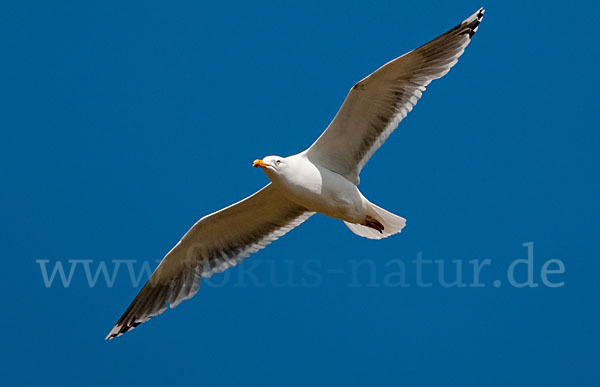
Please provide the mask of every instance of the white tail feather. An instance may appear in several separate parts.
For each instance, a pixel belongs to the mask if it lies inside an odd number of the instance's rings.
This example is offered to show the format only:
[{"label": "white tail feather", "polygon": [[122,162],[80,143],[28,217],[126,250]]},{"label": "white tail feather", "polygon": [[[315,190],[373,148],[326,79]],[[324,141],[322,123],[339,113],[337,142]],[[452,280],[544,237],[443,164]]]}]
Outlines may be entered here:
[{"label": "white tail feather", "polygon": [[406,219],[392,213],[369,202],[369,207],[367,211],[367,214],[381,223],[384,227],[381,233],[375,229],[359,224],[344,222],[351,231],[357,235],[371,239],[380,239],[385,238],[400,232],[406,226]]}]

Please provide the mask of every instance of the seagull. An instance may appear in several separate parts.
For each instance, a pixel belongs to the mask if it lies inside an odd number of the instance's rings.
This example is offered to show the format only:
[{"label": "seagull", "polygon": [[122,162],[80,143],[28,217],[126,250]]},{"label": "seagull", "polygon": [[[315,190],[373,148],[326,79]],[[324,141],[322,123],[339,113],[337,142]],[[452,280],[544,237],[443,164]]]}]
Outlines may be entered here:
[{"label": "seagull", "polygon": [[413,108],[431,81],[442,77],[455,65],[476,31],[483,17],[485,9],[481,8],[457,26],[428,43],[389,62],[353,86],[330,125],[310,147],[302,152],[288,157],[270,156],[255,160],[252,165],[261,168],[271,182],[254,194],[226,208],[201,218],[164,257],[148,281],[106,337],[111,339],[131,330],[140,324],[194,296],[199,289],[201,280],[232,267],[301,224],[315,213],[342,220],[353,233],[365,238],[380,239],[399,233],[405,226],[406,220],[370,202],[358,189],[359,175],[365,164]]}]

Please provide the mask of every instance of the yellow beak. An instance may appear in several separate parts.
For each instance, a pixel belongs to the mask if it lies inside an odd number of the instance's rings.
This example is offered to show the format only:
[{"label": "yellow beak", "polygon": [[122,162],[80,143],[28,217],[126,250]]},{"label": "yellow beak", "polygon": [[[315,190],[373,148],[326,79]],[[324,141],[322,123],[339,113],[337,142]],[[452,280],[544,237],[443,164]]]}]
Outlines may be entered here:
[{"label": "yellow beak", "polygon": [[262,160],[258,159],[254,161],[252,165],[254,166],[252,167],[260,167],[264,168],[269,166],[269,164],[264,163]]}]

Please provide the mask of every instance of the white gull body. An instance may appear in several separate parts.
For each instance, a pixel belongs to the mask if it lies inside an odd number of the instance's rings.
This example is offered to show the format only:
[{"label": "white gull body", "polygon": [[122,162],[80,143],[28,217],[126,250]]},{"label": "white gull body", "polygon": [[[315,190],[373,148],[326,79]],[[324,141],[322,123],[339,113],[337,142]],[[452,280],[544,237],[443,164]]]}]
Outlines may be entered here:
[{"label": "white gull body", "polygon": [[305,152],[291,157],[284,158],[273,156],[268,157],[263,160],[268,166],[263,167],[266,174],[276,187],[281,189],[282,194],[292,201],[301,205],[310,211],[321,213],[330,217],[340,219],[354,223],[361,223],[366,216],[368,202],[359,191],[357,186],[339,174],[309,160]]},{"label": "white gull body", "polygon": [[344,221],[351,230],[358,235],[372,239],[380,239],[400,232],[406,223],[405,219],[395,215],[369,202],[362,194],[355,183],[347,178],[311,160],[307,151],[285,158],[278,156],[269,156],[262,160],[255,161],[255,166],[261,166],[275,187],[279,189],[282,195],[312,212],[317,212]]},{"label": "white gull body", "polygon": [[358,190],[360,172],[373,153],[379,148],[421,97],[430,82],[445,75],[463,53],[482,20],[484,10],[480,9],[453,29],[424,45],[387,63],[352,87],[339,111],[323,134],[305,151],[289,157],[270,156],[254,162],[255,166],[262,167],[271,182],[261,190],[237,203],[200,219],[165,256],[148,281],[106,337],[110,339],[119,336],[164,311],[169,307],[173,308],[198,293],[201,279],[226,270],[296,227],[317,212],[343,221],[355,234],[372,239],[379,239],[400,232],[405,225],[405,220],[369,202]]}]

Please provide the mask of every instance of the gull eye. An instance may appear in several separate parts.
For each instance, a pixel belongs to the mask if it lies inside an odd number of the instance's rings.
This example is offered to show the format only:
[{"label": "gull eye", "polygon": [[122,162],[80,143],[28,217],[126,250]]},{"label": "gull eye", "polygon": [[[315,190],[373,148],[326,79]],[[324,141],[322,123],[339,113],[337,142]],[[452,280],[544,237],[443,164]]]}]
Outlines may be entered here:
[{"label": "gull eye", "polygon": [[276,163],[278,166],[281,162],[281,160],[277,160]]}]

